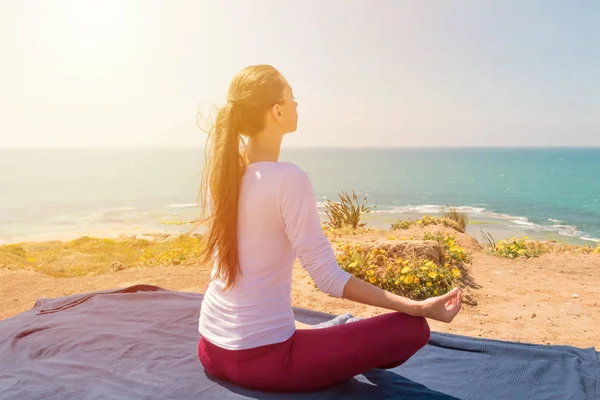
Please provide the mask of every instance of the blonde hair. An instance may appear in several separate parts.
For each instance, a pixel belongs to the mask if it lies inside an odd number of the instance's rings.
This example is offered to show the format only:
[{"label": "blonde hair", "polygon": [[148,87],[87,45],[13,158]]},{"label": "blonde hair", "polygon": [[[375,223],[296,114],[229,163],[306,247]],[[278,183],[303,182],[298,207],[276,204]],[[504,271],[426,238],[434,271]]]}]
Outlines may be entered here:
[{"label": "blonde hair", "polygon": [[225,281],[225,290],[233,287],[237,275],[240,271],[237,236],[238,208],[241,180],[246,168],[245,144],[242,135],[250,137],[265,129],[266,113],[272,106],[283,102],[283,92],[287,84],[280,72],[270,65],[253,65],[243,69],[233,78],[228,91],[228,103],[218,110],[215,123],[209,133],[206,149],[206,161],[200,189],[200,205],[204,223],[207,227],[206,246],[202,254],[203,262],[209,262],[215,258],[216,270],[213,279],[220,277]]}]

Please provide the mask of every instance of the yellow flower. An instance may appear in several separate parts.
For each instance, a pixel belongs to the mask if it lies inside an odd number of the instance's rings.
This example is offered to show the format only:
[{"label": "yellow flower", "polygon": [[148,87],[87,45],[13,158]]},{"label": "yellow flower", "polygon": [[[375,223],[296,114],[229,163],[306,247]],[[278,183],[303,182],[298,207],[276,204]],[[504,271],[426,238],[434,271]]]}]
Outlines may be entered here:
[{"label": "yellow flower", "polygon": [[438,295],[438,291],[436,290],[434,290],[434,295]]},{"label": "yellow flower", "polygon": [[410,267],[406,266],[403,269],[402,267],[401,274],[404,274],[410,271],[411,269]]},{"label": "yellow flower", "polygon": [[461,273],[459,269],[457,268],[453,268],[452,271],[453,276],[457,278],[461,276]]},{"label": "yellow flower", "polygon": [[449,251],[454,252],[458,251],[459,249],[459,247],[455,246],[451,246],[449,249]]},{"label": "yellow flower", "polygon": [[358,261],[356,261],[352,262],[352,263],[348,265],[348,268],[354,268],[358,265]]},{"label": "yellow flower", "polygon": [[429,272],[428,277],[432,278],[433,279],[437,278],[438,274],[436,272],[432,271],[433,272]]},{"label": "yellow flower", "polygon": [[521,255],[525,255],[525,251],[524,249],[520,249],[519,251],[518,249],[518,254]]},{"label": "yellow flower", "polygon": [[397,280],[393,283],[397,286],[401,283],[400,280]]},{"label": "yellow flower", "polygon": [[414,277],[414,282],[415,284],[419,284],[420,282],[419,278],[418,277]]},{"label": "yellow flower", "polygon": [[432,283],[430,282],[426,282],[426,286],[429,287],[433,286],[432,285]]},{"label": "yellow flower", "polygon": [[425,266],[431,267],[435,265],[434,264],[432,261],[427,261],[425,264]]},{"label": "yellow flower", "polygon": [[407,284],[409,284],[413,282],[413,277],[411,276],[406,276],[404,279],[404,283]]},{"label": "yellow flower", "polygon": [[527,240],[530,238],[528,236],[524,236],[523,239],[523,240]]},{"label": "yellow flower", "polygon": [[375,277],[371,276],[369,279],[370,283],[374,284],[375,282],[376,284],[377,280]]},{"label": "yellow flower", "polygon": [[422,266],[421,265],[420,270],[427,271],[429,268],[426,266]]}]

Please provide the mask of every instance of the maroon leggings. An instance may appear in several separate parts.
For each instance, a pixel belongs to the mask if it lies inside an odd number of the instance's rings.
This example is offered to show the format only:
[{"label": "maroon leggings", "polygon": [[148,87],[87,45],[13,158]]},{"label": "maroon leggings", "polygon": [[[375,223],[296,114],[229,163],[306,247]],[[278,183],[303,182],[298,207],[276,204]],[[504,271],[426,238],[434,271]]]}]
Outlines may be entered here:
[{"label": "maroon leggings", "polygon": [[403,364],[429,341],[430,330],[426,319],[395,312],[345,324],[321,329],[297,330],[295,334],[285,342],[244,350],[228,350],[220,348],[203,338],[199,340],[198,353],[201,362],[207,374],[233,382],[248,388],[266,391],[305,391],[319,389],[344,381],[373,368],[387,369]]}]

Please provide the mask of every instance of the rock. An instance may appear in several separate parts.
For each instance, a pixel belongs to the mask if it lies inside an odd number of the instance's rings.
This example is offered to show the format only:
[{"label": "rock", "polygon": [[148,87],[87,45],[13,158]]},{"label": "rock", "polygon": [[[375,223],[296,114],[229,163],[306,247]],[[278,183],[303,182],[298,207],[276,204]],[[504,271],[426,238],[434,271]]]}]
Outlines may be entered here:
[{"label": "rock", "polygon": [[536,316],[536,314],[534,313],[530,316],[533,318],[537,317]]},{"label": "rock", "polygon": [[463,295],[462,300],[462,302],[466,304],[471,306],[475,306],[478,304],[476,300],[470,295]]},{"label": "rock", "polygon": [[117,272],[121,270],[125,269],[125,265],[119,261],[113,261],[111,265],[111,271],[113,272]]},{"label": "rock", "polygon": [[572,297],[575,298],[579,298],[579,295],[577,294],[573,294]]},{"label": "rock", "polygon": [[384,250],[395,257],[404,258],[414,257],[422,259],[427,259],[435,262],[439,264],[443,261],[441,245],[437,241],[425,240],[392,241],[389,240],[378,240],[370,247]]}]

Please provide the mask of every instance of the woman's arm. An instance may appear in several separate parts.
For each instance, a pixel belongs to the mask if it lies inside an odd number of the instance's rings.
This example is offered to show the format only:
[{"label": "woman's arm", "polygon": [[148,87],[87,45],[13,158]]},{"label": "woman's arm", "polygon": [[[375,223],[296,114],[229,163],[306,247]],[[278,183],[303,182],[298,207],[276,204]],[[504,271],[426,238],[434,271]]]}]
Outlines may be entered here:
[{"label": "woman's arm", "polygon": [[416,316],[421,316],[446,322],[450,322],[460,309],[461,297],[461,290],[455,289],[442,296],[432,298],[422,301],[417,301],[393,294],[359,279],[353,276],[341,268],[338,264],[330,242],[322,230],[316,204],[315,194],[308,176],[298,167],[290,166],[284,177],[280,195],[281,214],[285,225],[286,234],[303,267],[307,270],[320,290],[333,296],[340,297],[360,303],[388,309]]},{"label": "woman's arm", "polygon": [[348,281],[344,288],[342,297],[345,299],[368,305],[374,306],[400,312],[411,315],[418,316],[422,316],[422,303],[418,301],[413,300],[388,292],[353,276]]},{"label": "woman's arm", "polygon": [[420,316],[448,323],[451,322],[461,309],[462,297],[462,293],[460,289],[456,288],[441,296],[429,298],[425,300],[421,301],[412,300],[398,295],[393,294],[359,279],[353,276],[348,281],[344,288],[342,297],[346,299],[360,303],[383,308],[404,313],[409,315]]}]

